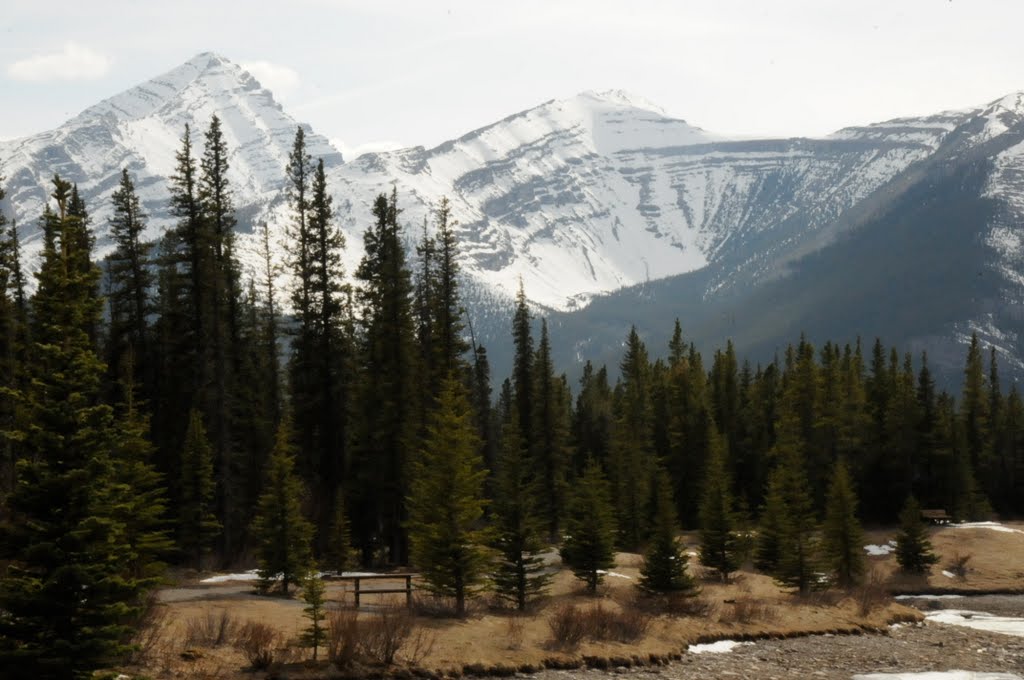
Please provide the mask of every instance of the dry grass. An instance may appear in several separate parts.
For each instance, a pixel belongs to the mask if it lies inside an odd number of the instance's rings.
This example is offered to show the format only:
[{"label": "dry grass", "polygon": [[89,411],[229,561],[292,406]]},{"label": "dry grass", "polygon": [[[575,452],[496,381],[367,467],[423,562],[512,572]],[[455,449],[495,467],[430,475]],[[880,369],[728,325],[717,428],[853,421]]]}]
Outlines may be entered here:
[{"label": "dry grass", "polygon": [[517,650],[522,648],[524,632],[526,621],[525,617],[519,613],[516,612],[511,614],[506,618],[507,624],[505,635],[509,650]]},{"label": "dry grass", "polygon": [[740,597],[725,603],[719,614],[719,622],[727,624],[750,624],[756,622],[773,622],[779,620],[779,611],[777,607],[752,597]]},{"label": "dry grass", "polygon": [[266,623],[249,621],[239,628],[236,636],[235,645],[244,655],[252,670],[257,671],[267,670],[273,665],[277,650],[280,645],[280,633]]},{"label": "dry grass", "polygon": [[548,621],[551,634],[549,645],[552,649],[575,650],[584,639],[596,641],[611,641],[629,643],[642,639],[650,629],[652,622],[651,614],[637,608],[613,609],[600,602],[590,608],[567,604],[558,607]]},{"label": "dry grass", "polygon": [[133,649],[128,659],[128,663],[134,665],[141,665],[149,663],[155,660],[165,638],[170,624],[167,607],[158,602],[155,593],[151,593],[147,599],[135,633],[132,638],[131,643]]},{"label": "dry grass", "polygon": [[853,590],[852,594],[858,606],[858,613],[862,616],[867,616],[878,609],[886,607],[892,603],[892,598],[882,573],[879,569],[872,569],[863,583]]},{"label": "dry grass", "polygon": [[233,642],[237,626],[230,610],[224,609],[218,613],[211,611],[207,611],[205,616],[189,618],[186,625],[185,647],[216,647]]}]

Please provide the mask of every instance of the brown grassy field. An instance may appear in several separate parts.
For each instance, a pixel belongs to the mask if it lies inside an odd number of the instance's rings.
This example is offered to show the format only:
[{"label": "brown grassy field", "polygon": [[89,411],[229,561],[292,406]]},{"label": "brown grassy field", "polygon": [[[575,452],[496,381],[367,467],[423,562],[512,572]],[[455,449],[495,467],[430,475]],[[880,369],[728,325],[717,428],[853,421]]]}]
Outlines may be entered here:
[{"label": "brown grassy field", "polygon": [[[597,597],[586,596],[568,570],[560,570],[554,578],[549,596],[524,617],[496,607],[486,596],[474,602],[470,617],[459,621],[423,611],[405,623],[414,631],[396,659],[398,669],[411,665],[449,675],[587,663],[591,665],[656,662],[679,656],[692,643],[714,639],[796,635],[820,632],[853,632],[883,628],[890,621],[917,617],[917,612],[892,601],[883,591],[1024,589],[1024,533],[942,527],[932,529],[932,541],[941,559],[926,579],[909,580],[897,575],[894,555],[867,558],[874,584],[851,593],[829,591],[802,598],[779,588],[770,577],[742,569],[728,585],[701,579],[703,591],[689,614],[640,607],[635,586],[641,559],[635,554],[619,553],[614,575],[608,575]],[[121,669],[129,675],[144,674],[151,677],[214,678],[252,677],[249,657],[239,647],[246,622],[258,622],[276,635],[270,645],[278,672],[287,677],[328,677],[327,667],[309,665],[310,650],[300,648],[296,640],[307,624],[301,600],[254,595],[251,583],[201,584],[194,580],[161,591],[154,612],[156,623],[143,635],[146,648],[135,665]],[[560,646],[553,637],[551,622],[570,604],[582,612],[601,609],[589,618],[603,624],[603,640],[583,639],[578,646]],[[357,619],[364,624],[375,622],[390,605],[403,612],[404,595],[389,602],[382,596],[365,597]],[[351,594],[343,583],[329,582],[328,595],[333,611],[351,610]],[[956,555],[970,555],[965,579],[945,577],[942,572]],[[882,544],[895,536],[895,530],[875,530],[868,533],[868,542]],[[612,639],[623,634],[639,637],[626,643]],[[688,550],[695,551],[694,536],[686,535]],[[691,570],[700,576],[701,568],[691,557]]]}]

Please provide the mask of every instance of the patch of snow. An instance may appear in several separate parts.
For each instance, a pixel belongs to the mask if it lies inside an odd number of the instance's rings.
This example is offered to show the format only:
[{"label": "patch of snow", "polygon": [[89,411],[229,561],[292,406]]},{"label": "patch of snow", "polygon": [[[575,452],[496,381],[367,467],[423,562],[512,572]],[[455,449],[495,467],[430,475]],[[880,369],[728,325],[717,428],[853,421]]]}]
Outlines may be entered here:
[{"label": "patch of snow", "polygon": [[852,680],[1024,680],[1016,674],[995,672],[980,672],[956,670],[948,671],[915,672],[858,674],[853,676]]},{"label": "patch of snow", "polygon": [[754,642],[740,642],[732,640],[720,640],[715,642],[692,645],[689,646],[687,651],[694,654],[709,653],[725,653],[730,652],[735,648],[741,646],[752,646]]},{"label": "patch of snow", "polygon": [[1024,531],[1006,526],[997,522],[985,521],[983,522],[968,522],[951,525],[954,528],[982,528],[1007,533],[1013,533],[1024,534]]},{"label": "patch of snow", "polygon": [[633,579],[630,576],[619,573],[613,571],[597,570],[598,574],[606,575],[619,578],[626,579]]},{"label": "patch of snow", "polygon": [[930,622],[934,622],[967,627],[975,629],[1015,636],[1024,637],[1024,618],[1000,616],[987,613],[967,610],[937,610],[926,614],[926,619]]},{"label": "patch of snow", "polygon": [[894,597],[895,600],[926,599],[932,600],[955,599],[963,598],[965,595],[955,594],[943,594],[939,595],[921,594],[907,594],[905,595],[899,595]]},{"label": "patch of snow", "polygon": [[944,576],[951,579],[956,578],[955,574],[947,570],[944,570],[940,573]]},{"label": "patch of snow", "polygon": [[[252,581],[259,580],[259,575],[256,569],[244,572],[227,574],[218,574],[201,580],[200,583],[221,583],[233,581]],[[376,576],[379,574],[372,572],[343,572],[340,577],[357,577]],[[321,578],[325,576],[339,576],[336,572],[319,572],[318,574]]]},{"label": "patch of snow", "polygon": [[890,554],[895,550],[895,546],[890,543],[882,545],[870,544],[863,547],[869,556],[885,556]]}]

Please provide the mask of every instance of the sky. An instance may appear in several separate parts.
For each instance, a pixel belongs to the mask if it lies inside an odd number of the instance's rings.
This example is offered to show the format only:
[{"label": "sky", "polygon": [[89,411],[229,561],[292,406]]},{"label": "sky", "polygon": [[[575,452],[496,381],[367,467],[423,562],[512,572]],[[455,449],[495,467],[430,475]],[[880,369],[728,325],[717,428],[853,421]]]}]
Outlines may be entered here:
[{"label": "sky", "polygon": [[52,129],[91,104],[171,69],[202,51],[214,51],[250,70],[295,117],[336,142],[349,157],[360,151],[416,145],[432,146],[553,98],[567,98],[585,90],[623,89],[658,104],[667,114],[719,134],[765,137],[823,135],[845,126],[979,105],[1024,88],[1024,3],[1017,0],[619,0],[450,0],[295,0],[231,2],[224,0],[73,0],[6,0],[0,8],[0,140]]}]

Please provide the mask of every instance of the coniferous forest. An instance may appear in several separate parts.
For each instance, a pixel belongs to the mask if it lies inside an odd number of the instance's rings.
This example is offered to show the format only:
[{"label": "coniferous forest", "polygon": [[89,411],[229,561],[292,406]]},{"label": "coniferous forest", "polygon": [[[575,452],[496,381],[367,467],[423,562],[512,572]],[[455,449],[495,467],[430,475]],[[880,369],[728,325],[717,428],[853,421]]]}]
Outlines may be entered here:
[{"label": "coniferous forest", "polygon": [[108,226],[114,249],[104,260],[95,258],[92,220],[74,184],[54,175],[51,200],[38,222],[44,246],[34,279],[22,266],[18,225],[0,219],[0,671],[4,677],[74,677],[124,654],[134,620],[168,565],[202,570],[252,563],[260,567],[261,588],[288,590],[303,580],[314,562],[324,570],[410,565],[461,613],[468,598],[488,587],[519,610],[547,587],[538,554],[560,544],[563,561],[592,589],[615,549],[649,553],[643,588],[660,592],[692,589],[691,577],[666,565],[685,563],[673,536],[682,528],[701,530],[701,562],[727,579],[743,558],[742,536],[757,535],[750,552],[758,567],[801,592],[813,586],[823,560],[837,585],[857,583],[864,569],[843,546],[857,545],[860,523],[895,524],[905,507],[943,508],[959,520],[1024,514],[1024,405],[1016,387],[1003,389],[995,351],[970,340],[958,394],[938,390],[927,361],[873,339],[841,338],[817,348],[799,337],[767,366],[738,358],[729,342],[707,356],[686,340],[684,319],[677,320],[669,347],[647,347],[636,330],[628,334],[619,366],[586,366],[574,385],[550,359],[558,339],[518,292],[509,334],[516,352],[511,376],[491,376],[486,348],[476,343],[461,298],[456,216],[444,200],[409,251],[398,192],[378,195],[363,233],[365,255],[355,272],[342,269],[345,242],[320,160],[309,157],[301,127],[296,134],[285,177],[289,210],[283,279],[267,225],[254,225],[262,243],[262,270],[243,275],[235,245],[237,220],[227,173],[230,154],[216,116],[204,132],[184,130],[169,187],[175,224],[156,244],[143,241],[147,221],[128,170],[123,172]]}]

